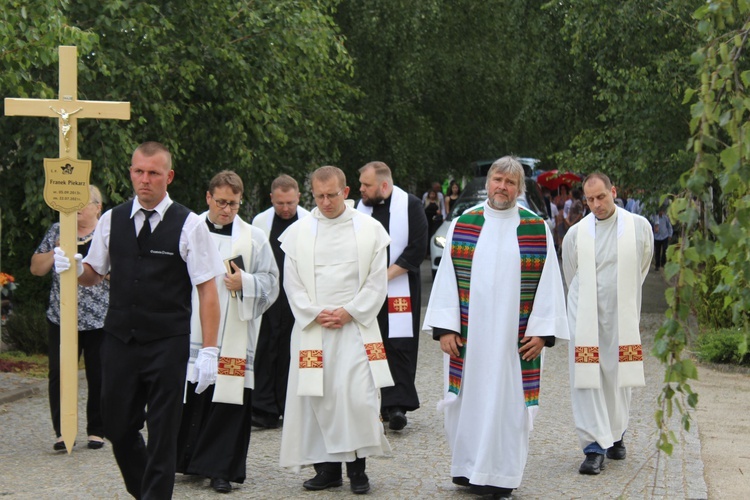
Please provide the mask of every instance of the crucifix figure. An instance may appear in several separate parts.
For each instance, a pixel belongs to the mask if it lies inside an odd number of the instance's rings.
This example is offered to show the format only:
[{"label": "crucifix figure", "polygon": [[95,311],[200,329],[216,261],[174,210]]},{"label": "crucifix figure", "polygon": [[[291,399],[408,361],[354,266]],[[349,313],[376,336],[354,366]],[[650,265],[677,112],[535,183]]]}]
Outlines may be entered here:
[{"label": "crucifix figure", "polygon": [[[59,125],[59,155],[74,160],[78,159],[77,144],[77,120],[87,118],[128,120],[130,116],[130,104],[125,102],[86,101],[77,99],[77,49],[73,46],[59,46],[59,99],[37,99],[5,98],[5,115],[10,116],[58,117]],[[61,403],[61,433],[69,454],[72,450],[77,431],[78,359],[77,332],[77,279],[74,265],[72,270],[60,274],[60,321],[61,333],[60,364]],[[60,246],[67,255],[74,255],[77,250],[77,215],[74,210],[68,213],[60,211]],[[76,109],[71,113],[65,109]]]},{"label": "crucifix figure", "polygon": [[76,110],[69,113],[63,108],[58,111],[53,107],[49,105],[49,109],[61,116],[60,117],[60,125],[61,129],[66,145],[66,152],[69,151],[68,140],[68,134],[71,128],[69,117],[74,114],[82,110],[84,108],[79,108]]}]

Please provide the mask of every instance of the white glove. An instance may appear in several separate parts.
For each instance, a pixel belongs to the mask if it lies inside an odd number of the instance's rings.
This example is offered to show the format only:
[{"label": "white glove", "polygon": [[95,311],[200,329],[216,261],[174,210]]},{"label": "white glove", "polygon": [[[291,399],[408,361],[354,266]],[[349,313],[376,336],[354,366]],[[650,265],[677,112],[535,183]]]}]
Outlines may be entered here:
[{"label": "white glove", "polygon": [[207,347],[199,350],[192,375],[189,382],[198,384],[195,390],[196,394],[200,394],[209,386],[216,382],[218,370],[218,361],[219,349],[216,347]]},{"label": "white glove", "polygon": [[[55,272],[59,274],[70,269],[70,261],[63,250],[59,247],[54,247],[54,266]],[[84,272],[81,253],[78,253],[73,256],[76,262],[76,267],[77,277],[80,277]]]}]

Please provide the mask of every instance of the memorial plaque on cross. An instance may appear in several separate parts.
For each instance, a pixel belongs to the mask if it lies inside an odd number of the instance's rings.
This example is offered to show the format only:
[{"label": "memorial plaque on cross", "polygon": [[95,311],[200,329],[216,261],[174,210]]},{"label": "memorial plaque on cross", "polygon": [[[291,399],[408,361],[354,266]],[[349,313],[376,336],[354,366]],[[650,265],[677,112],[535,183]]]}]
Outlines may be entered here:
[{"label": "memorial plaque on cross", "polygon": [[90,162],[79,160],[77,150],[77,120],[88,118],[129,120],[131,103],[77,100],[77,48],[73,46],[59,46],[59,99],[39,99],[5,98],[5,115],[10,116],[28,116],[57,118],[59,122],[59,159],[45,159],[45,200],[50,207],[60,212],[60,246],[71,259],[71,269],[60,274],[60,324],[61,336],[60,357],[61,431],[68,453],[72,452],[77,432],[78,356],[77,284],[76,267],[72,257],[77,251],[77,211],[88,203]]}]

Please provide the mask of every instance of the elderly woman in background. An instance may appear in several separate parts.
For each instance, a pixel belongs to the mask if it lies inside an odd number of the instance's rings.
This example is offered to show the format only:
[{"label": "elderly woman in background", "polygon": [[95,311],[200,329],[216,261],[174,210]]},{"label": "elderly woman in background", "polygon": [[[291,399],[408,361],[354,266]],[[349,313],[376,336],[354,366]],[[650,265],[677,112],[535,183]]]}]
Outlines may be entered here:
[{"label": "elderly woman in background", "polygon": [[[103,424],[100,410],[101,370],[100,350],[103,337],[102,328],[108,307],[109,295],[109,280],[103,280],[100,284],[92,287],[78,286],[78,349],[79,357],[83,352],[88,386],[87,421],[88,447],[92,449],[101,449],[104,444]],[[47,315],[49,327],[48,331],[49,375],[49,400],[53,426],[57,439],[52,448],[57,451],[65,450],[65,445],[62,440],[60,426],[60,282],[58,273],[52,273],[52,284]],[[102,212],[102,197],[98,188],[92,185],[88,187],[90,192],[90,202],[77,213],[77,228],[78,254],[86,255],[99,218]],[[45,276],[53,267],[54,247],[59,246],[60,229],[58,223],[54,223],[49,229],[31,259],[30,271],[34,276]]]}]

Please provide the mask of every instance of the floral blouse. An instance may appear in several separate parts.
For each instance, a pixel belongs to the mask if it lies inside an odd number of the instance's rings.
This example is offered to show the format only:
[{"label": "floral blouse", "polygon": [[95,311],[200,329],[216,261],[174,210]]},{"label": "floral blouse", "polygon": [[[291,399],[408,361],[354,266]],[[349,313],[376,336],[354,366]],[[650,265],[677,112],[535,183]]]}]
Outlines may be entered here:
[{"label": "floral blouse", "polygon": [[[108,308],[109,300],[109,281],[105,279],[97,285],[90,287],[78,286],[78,331],[84,331],[102,328]],[[47,312],[47,318],[54,324],[60,324],[60,282],[59,275],[52,270],[52,284],[50,292],[49,306]],[[35,253],[45,253],[53,250],[60,234],[59,223],[54,223],[47,232]],[[90,241],[93,235],[93,231],[87,236],[78,238],[78,252],[84,256],[87,254]]]}]

